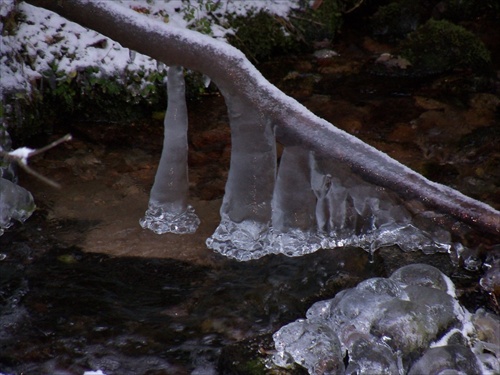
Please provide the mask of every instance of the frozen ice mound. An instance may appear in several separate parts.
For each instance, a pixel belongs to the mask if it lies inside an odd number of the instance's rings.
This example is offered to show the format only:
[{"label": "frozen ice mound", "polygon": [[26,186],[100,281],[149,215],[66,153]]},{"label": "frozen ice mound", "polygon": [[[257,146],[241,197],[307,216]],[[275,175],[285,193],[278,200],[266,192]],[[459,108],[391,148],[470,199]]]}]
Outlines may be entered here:
[{"label": "frozen ice mound", "polygon": [[4,178],[0,178],[0,235],[2,235],[6,229],[13,225],[13,220],[23,222],[29,218],[35,209],[35,205],[31,193],[22,187]]},{"label": "frozen ice mound", "polygon": [[194,233],[200,224],[200,221],[192,206],[188,205],[186,211],[178,213],[170,209],[166,209],[163,207],[150,202],[149,206],[143,218],[139,221],[142,228],[150,230],[157,234],[171,233],[180,234],[185,234]]},{"label": "frozen ice mound", "polygon": [[[317,374],[318,364],[323,363],[330,357],[320,350],[313,350],[319,341],[333,342],[332,333],[338,338],[341,354],[339,363],[346,363],[346,367],[338,368],[336,374],[368,375],[379,374],[490,374],[486,369],[494,367],[492,355],[491,348],[495,346],[495,340],[500,340],[500,333],[491,334],[491,328],[496,322],[479,311],[473,316],[458,303],[452,281],[438,269],[425,264],[413,264],[398,269],[388,278],[374,278],[363,281],[354,288],[341,291],[333,299],[316,302],[307,311],[306,318],[284,326],[273,335],[277,352],[273,358],[274,364],[284,367],[294,363],[304,367],[312,374]],[[487,343],[476,344],[479,332],[489,337]],[[482,322],[482,327],[472,325],[472,320]]]},{"label": "frozen ice mound", "polygon": [[275,363],[284,367],[295,362],[306,368],[312,374],[338,374],[344,371],[344,366],[339,339],[333,330],[326,325],[306,320],[299,320],[284,327],[274,335],[275,345],[278,352],[274,358]]}]

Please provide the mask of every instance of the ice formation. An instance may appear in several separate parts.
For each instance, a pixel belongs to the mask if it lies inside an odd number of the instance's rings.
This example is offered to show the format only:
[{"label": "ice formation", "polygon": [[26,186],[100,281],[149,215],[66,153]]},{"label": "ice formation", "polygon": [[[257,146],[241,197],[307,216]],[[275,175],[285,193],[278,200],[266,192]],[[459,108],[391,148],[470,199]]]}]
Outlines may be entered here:
[{"label": "ice formation", "polygon": [[6,179],[0,177],[0,235],[4,234],[4,230],[8,228],[13,224],[13,220],[23,222],[30,217],[35,208],[34,200],[31,193],[22,187]]},{"label": "ice formation", "polygon": [[[283,367],[296,363],[308,369],[310,374],[421,374],[456,373],[487,374],[494,360],[483,342],[478,345],[476,338],[479,331],[485,328],[471,322],[477,318],[484,319],[481,310],[472,315],[463,308],[456,299],[453,283],[448,277],[432,266],[421,264],[413,264],[399,269],[388,278],[375,278],[362,281],[357,287],[341,291],[331,300],[317,302],[307,311],[306,319],[301,319],[284,326],[272,336],[277,351],[273,358],[276,365]],[[338,347],[340,342],[340,350],[324,350],[323,346]],[[337,367],[335,371],[321,368],[326,364]],[[491,342],[500,338],[492,337]]]},{"label": "ice formation", "polygon": [[221,216],[221,222],[215,232],[207,241],[207,246],[227,256],[236,258],[240,260],[247,260],[262,257],[268,253],[271,218],[272,213],[271,204],[273,193],[276,169],[276,144],[271,123],[254,108],[239,97],[229,92],[222,91],[224,95],[228,108],[231,130],[231,155],[230,168],[224,196],[220,212]]},{"label": "ice formation", "polygon": [[[425,252],[448,251],[451,245],[449,233],[431,226],[427,228],[416,227],[413,215],[397,197],[383,188],[370,184],[353,174],[346,165],[319,155],[301,145],[291,144],[284,146],[278,167],[275,129],[272,123],[249,102],[229,90],[222,89],[228,109],[232,140],[230,168],[224,196],[220,211],[221,221],[214,233],[206,242],[208,247],[224,255],[242,261],[259,258],[268,254],[285,254],[289,256],[300,256],[324,248],[352,245],[361,247],[371,252],[383,246],[398,245],[405,251],[419,249]],[[140,225],[157,233],[193,233],[200,223],[191,206],[187,205],[188,193],[187,164],[187,115],[182,67],[170,67],[168,77],[168,107],[165,119],[165,141],[160,162],[151,193],[149,207]]]},{"label": "ice formation", "polygon": [[315,212],[316,198],[311,185],[311,152],[299,146],[284,147],[280,163],[274,191],[272,220],[273,234],[270,252],[281,253],[291,256],[303,255],[318,250],[321,246],[316,227]]},{"label": "ice formation", "polygon": [[[2,235],[6,229],[13,225],[13,220],[23,222],[29,218],[35,209],[34,201],[30,192],[17,184],[17,177],[14,166],[14,162],[0,159],[0,235]],[[8,152],[12,156],[21,157],[25,156],[25,149],[17,149],[10,152],[12,143],[8,132],[0,125],[0,151]]]},{"label": "ice formation", "polygon": [[169,67],[167,84],[168,102],[164,123],[164,142],[161,157],[153,186],[150,194],[149,205],[144,218],[140,220],[141,227],[151,230],[158,234],[170,232],[180,234],[195,232],[200,222],[193,209],[188,203],[188,186],[187,155],[188,150],[187,135],[188,120],[185,98],[185,87],[183,67]]},{"label": "ice formation", "polygon": [[[393,208],[397,211],[404,208],[401,202],[390,200],[391,204],[385,204],[385,192],[380,198],[377,193],[380,186],[395,192],[403,198],[418,199],[428,207],[436,207],[443,213],[452,215],[461,221],[497,236],[500,229],[500,213],[488,205],[468,197],[449,187],[431,182],[421,175],[351,135],[313,114],[302,105],[268,82],[240,51],[222,42],[193,31],[177,28],[160,21],[148,19],[134,11],[114,2],[104,1],[74,0],[66,7],[30,0],[30,2],[45,6],[74,21],[102,33],[129,48],[170,65],[182,66],[205,74],[225,93],[226,99],[233,98],[265,118],[258,121],[271,122],[281,133],[279,140],[286,146],[293,145],[283,140],[291,140],[302,143],[306,149],[326,155],[352,175],[359,175],[375,185],[355,181],[355,186],[350,186],[348,181],[341,179],[339,185],[334,173],[325,170],[325,184],[331,175],[336,187],[327,192],[315,192],[319,197],[334,196],[334,201],[348,192],[345,203],[340,205],[338,211],[324,212],[316,216],[323,220],[342,215],[345,205],[346,215],[345,226],[340,232],[355,234],[339,236],[338,229],[325,233],[321,243],[323,247],[350,244],[361,246],[372,251],[378,247],[395,243],[407,249],[421,249],[426,252],[445,251],[450,248],[448,232],[422,227],[420,219],[410,215],[411,221],[404,223],[406,214],[392,220],[384,221]],[[216,250],[240,260],[252,259],[276,251],[276,246],[269,246],[279,234],[272,226],[272,215],[267,220],[270,226],[262,219],[260,209],[257,217],[245,217],[244,221],[223,221],[218,230],[210,240]],[[246,243],[248,238],[257,239],[258,245],[235,250],[235,244]],[[233,203],[226,198],[228,205],[221,213],[239,209],[229,206]],[[354,228],[346,224],[354,219],[348,215],[355,212],[356,223]],[[225,232],[236,234],[234,239],[225,240]],[[290,253],[286,250],[282,250],[289,255],[302,255],[302,250]],[[375,193],[375,199],[363,195]],[[316,245],[305,246],[307,252]],[[249,160],[244,167],[248,167],[253,162]],[[377,211],[386,211],[379,217]],[[247,189],[249,195],[255,189]],[[233,226],[242,229],[233,231]],[[240,198],[242,202],[249,198]],[[218,234],[224,234],[219,240]]]},{"label": "ice formation", "polygon": [[[207,240],[208,247],[237,260],[255,259],[265,255],[282,253],[288,256],[301,256],[323,248],[333,248],[343,246],[358,246],[372,252],[383,246],[397,245],[406,251],[419,249],[426,253],[447,252],[451,247],[451,238],[448,232],[433,225],[418,227],[415,223],[415,218],[425,225],[425,218],[416,218],[395,195],[380,187],[368,183],[357,177],[345,166],[326,158],[319,157],[315,153],[297,145],[284,147],[275,179],[274,172],[276,156],[269,128],[263,130],[254,125],[251,136],[249,128],[242,129],[230,115],[233,141],[230,171],[221,213],[222,221],[213,236]],[[260,158],[244,149],[251,146],[252,152],[256,149],[255,143],[259,139],[266,148]],[[248,119],[251,112],[246,111]],[[271,210],[268,203],[271,198]]]}]

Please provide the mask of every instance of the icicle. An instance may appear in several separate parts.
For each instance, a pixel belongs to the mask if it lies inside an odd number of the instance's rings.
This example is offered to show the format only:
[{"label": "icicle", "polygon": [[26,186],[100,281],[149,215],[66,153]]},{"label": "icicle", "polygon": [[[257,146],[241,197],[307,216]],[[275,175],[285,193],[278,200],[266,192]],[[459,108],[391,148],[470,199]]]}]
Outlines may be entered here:
[{"label": "icicle", "polygon": [[187,129],[188,123],[185,96],[185,85],[182,67],[170,67],[168,71],[168,81],[167,85],[168,103],[164,124],[164,143],[159,165],[151,191],[148,210],[140,221],[141,226],[151,230],[158,234],[170,232],[179,234],[195,232],[200,222],[193,209],[187,202],[188,192],[187,153],[188,149],[187,138]]},{"label": "icicle", "polygon": [[298,146],[285,147],[281,159],[273,199],[273,212],[272,221],[273,231],[272,252],[283,253],[290,256],[299,256],[316,251],[321,247],[319,239],[316,235],[316,223],[315,214],[316,198],[311,187],[310,151]]},{"label": "icicle", "polygon": [[317,197],[316,216],[322,240],[322,247],[331,248],[348,245],[361,247],[372,253],[382,246],[399,245],[404,251],[421,250],[426,253],[449,250],[451,240],[448,232],[429,224],[425,217],[415,218],[395,195],[382,188],[364,181],[351,173],[347,167],[326,158],[322,158],[315,155],[315,161],[312,173],[312,185]]},{"label": "icicle", "polygon": [[224,197],[220,212],[221,216],[221,222],[215,232],[206,242],[208,247],[222,254],[242,261],[262,257],[268,253],[268,249],[271,214],[271,202],[275,180],[276,166],[276,145],[273,131],[270,123],[257,112],[255,108],[241,98],[223,91],[228,109],[231,131],[231,157],[229,174]]}]

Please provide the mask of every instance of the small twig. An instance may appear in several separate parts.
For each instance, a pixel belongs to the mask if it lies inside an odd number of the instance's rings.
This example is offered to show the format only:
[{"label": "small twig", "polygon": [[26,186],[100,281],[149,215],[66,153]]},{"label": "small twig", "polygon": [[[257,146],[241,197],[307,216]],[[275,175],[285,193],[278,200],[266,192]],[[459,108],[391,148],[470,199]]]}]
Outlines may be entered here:
[{"label": "small twig", "polygon": [[72,136],[68,134],[39,149],[34,150],[29,152],[27,156],[18,156],[8,152],[0,150],[0,155],[3,159],[13,161],[17,163],[21,168],[29,174],[32,175],[48,185],[57,189],[61,188],[60,184],[44,176],[27,165],[27,159],[31,157],[42,153],[64,142],[71,140]]},{"label": "small twig", "polygon": [[346,14],[350,13],[359,7],[364,1],[365,0],[359,0],[354,6],[349,9],[344,11],[344,14]]},{"label": "small twig", "polygon": [[18,162],[18,164],[23,170],[37,178],[48,185],[54,188],[58,189],[62,188],[60,184],[44,176],[37,172],[26,164],[22,162]]},{"label": "small twig", "polygon": [[50,149],[55,147],[62,143],[63,143],[72,139],[72,138],[71,134],[66,134],[66,135],[41,148],[33,151],[29,153],[29,157],[31,157],[45,152]]}]

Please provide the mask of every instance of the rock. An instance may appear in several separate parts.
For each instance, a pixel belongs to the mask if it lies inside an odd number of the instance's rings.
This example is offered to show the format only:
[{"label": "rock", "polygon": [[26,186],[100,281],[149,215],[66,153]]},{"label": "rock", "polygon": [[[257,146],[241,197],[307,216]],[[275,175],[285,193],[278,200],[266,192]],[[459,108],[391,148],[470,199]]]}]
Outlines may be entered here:
[{"label": "rock", "polygon": [[467,347],[456,345],[449,345],[446,346],[430,348],[411,368],[407,375],[420,375],[424,374],[429,375],[441,375],[445,374],[449,375],[470,374],[481,374],[482,372],[479,362],[473,352]]}]

